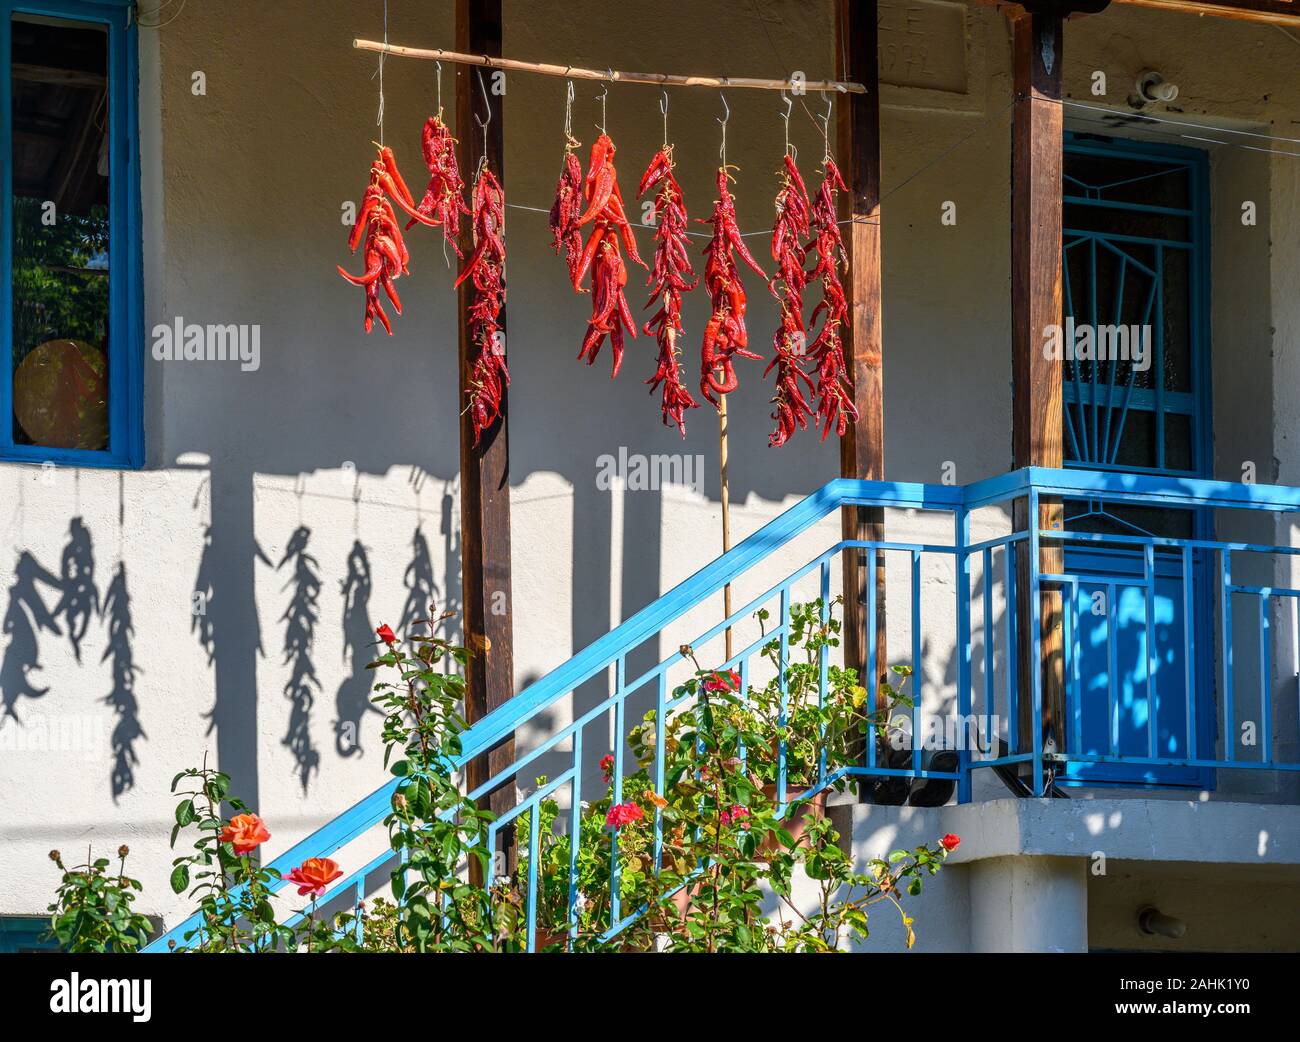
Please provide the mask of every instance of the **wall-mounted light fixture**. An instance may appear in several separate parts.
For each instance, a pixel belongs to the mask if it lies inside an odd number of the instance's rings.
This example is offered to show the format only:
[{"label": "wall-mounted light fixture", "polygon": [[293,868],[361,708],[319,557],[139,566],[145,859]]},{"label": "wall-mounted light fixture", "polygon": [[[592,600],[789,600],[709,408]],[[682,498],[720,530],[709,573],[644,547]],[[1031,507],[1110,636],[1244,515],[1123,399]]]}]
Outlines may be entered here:
[{"label": "wall-mounted light fixture", "polygon": [[1176,85],[1166,80],[1161,73],[1154,70],[1146,70],[1138,78],[1135,84],[1134,93],[1130,95],[1128,100],[1131,107],[1139,110],[1153,104],[1173,102],[1178,96],[1180,90]]},{"label": "wall-mounted light fixture", "polygon": [[1138,926],[1142,933],[1149,935],[1156,935],[1172,939],[1179,939],[1183,937],[1186,931],[1186,923],[1180,919],[1164,914],[1151,905],[1139,910],[1137,916]]}]

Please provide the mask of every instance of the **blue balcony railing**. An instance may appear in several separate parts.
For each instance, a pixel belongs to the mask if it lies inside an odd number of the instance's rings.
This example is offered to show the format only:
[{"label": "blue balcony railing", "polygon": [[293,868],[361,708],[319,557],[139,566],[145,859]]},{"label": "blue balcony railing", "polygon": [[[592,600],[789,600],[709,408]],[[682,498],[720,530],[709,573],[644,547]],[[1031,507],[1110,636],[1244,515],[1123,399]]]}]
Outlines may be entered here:
[{"label": "blue balcony railing", "polygon": [[[492,825],[493,847],[524,820],[537,821],[543,801],[557,801],[571,836],[604,755],[613,755],[613,800],[620,802],[628,729],[648,709],[656,710],[656,749],[662,750],[665,715],[684,700],[673,693],[694,668],[677,649],[688,643],[703,666],[740,672],[742,692],[769,679],[762,649],[775,639],[785,661],[792,629],[791,604],[821,599],[823,618],[840,586],[842,555],[861,555],[869,576],[885,564],[889,662],[869,646],[866,676],[877,677],[891,665],[911,665],[912,705],[901,722],[902,750],[869,740],[859,762],[832,770],[820,763],[812,786],[792,793],[782,745],[777,800],[783,806],[844,779],[932,779],[952,782],[959,801],[970,801],[975,770],[997,768],[1024,776],[1027,790],[1042,796],[1050,784],[1203,784],[1206,771],[1225,769],[1299,771],[1297,699],[1274,682],[1272,612],[1300,595],[1278,572],[1300,549],[1269,541],[1210,539],[1216,516],[1300,512],[1300,489],[1086,471],[1030,468],[963,487],[833,480],[472,726],[464,735],[460,768],[514,734],[517,758],[468,794],[474,798],[512,786],[515,806]],[[397,780],[391,781],[273,860],[283,873],[310,857],[335,856],[346,847],[350,864],[363,864],[321,898],[321,907],[361,898],[395,866],[382,826]],[[841,540],[832,515],[847,505],[886,508],[888,533],[920,533],[919,539]],[[1067,518],[1104,519],[1105,525],[1070,521],[1060,530],[1016,529],[1007,521],[1016,500],[1025,500],[1031,519],[1049,499],[1077,507]],[[1132,512],[1199,519],[1186,536],[1143,533]],[[537,944],[538,879],[530,870],[526,903],[528,948]],[[194,917],[171,928],[146,950],[163,951],[200,925]],[[639,910],[619,908],[618,886],[611,886],[610,934],[623,929]],[[1059,676],[1064,712],[1045,739],[1053,676]],[[719,595],[730,583],[743,607],[724,616]],[[537,866],[539,829],[528,829],[529,866]],[[826,697],[829,651],[821,650],[819,697]],[[866,618],[877,616],[876,585],[866,583]],[[663,761],[652,770],[656,793],[665,791]],[[956,753],[943,760],[951,769],[934,766],[936,748]],[[1043,571],[1042,560],[1060,560],[1060,570]]]}]

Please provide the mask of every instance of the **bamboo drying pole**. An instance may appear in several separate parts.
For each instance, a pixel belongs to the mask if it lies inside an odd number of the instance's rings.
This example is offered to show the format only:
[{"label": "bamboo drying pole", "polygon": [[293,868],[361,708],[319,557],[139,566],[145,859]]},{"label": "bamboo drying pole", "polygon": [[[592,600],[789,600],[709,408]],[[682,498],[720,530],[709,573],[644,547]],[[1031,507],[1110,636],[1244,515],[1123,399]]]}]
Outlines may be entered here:
[{"label": "bamboo drying pole", "polygon": [[784,90],[795,92],[836,90],[841,93],[866,93],[865,85],[856,82],[827,80],[813,81],[741,77],[686,76],[682,75],[590,69],[450,51],[438,48],[422,49],[354,38],[353,48],[390,55],[428,60],[443,61],[567,78],[660,86],[706,87],[710,88]]}]

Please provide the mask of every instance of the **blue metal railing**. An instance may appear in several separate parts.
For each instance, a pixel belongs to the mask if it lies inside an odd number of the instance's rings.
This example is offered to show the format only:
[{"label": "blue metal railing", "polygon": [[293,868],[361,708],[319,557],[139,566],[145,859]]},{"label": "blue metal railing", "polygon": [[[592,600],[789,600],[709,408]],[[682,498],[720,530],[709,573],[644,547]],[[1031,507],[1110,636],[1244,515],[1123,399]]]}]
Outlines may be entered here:
[{"label": "blue metal railing", "polygon": [[[900,761],[868,740],[861,763],[829,771],[823,757],[812,785],[798,794],[787,791],[786,748],[780,745],[777,801],[782,808],[847,777],[944,779],[955,783],[959,801],[969,801],[975,768],[1008,767],[1030,771],[1034,794],[1043,795],[1048,770],[1096,763],[1299,770],[1300,765],[1273,758],[1275,695],[1271,677],[1267,604],[1278,598],[1300,598],[1300,589],[1232,581],[1232,554],[1295,555],[1300,548],[1252,543],[1050,531],[1011,531],[972,542],[972,513],[1027,499],[1028,517],[1037,518],[1040,499],[1081,500],[1171,508],[1202,507],[1288,512],[1300,510],[1300,489],[1103,472],[1029,468],[963,487],[842,480],[827,484],[469,728],[456,767],[462,767],[566,699],[591,679],[613,672],[613,691],[549,733],[470,793],[474,799],[512,783],[519,794],[515,807],[492,824],[492,839],[528,820],[527,947],[537,946],[539,817],[544,802],[567,797],[568,835],[578,836],[587,776],[602,753],[612,753],[612,799],[621,802],[629,697],[654,700],[657,751],[663,751],[665,716],[687,698],[673,698],[670,674],[685,667],[680,652],[629,678],[628,659],[655,638],[671,649],[689,643],[706,666],[739,671],[742,691],[749,691],[763,646],[776,639],[787,662],[793,600],[820,600],[826,613],[836,584],[840,554],[860,554],[870,577],[879,560],[901,563],[910,594],[906,609],[888,608],[889,627],[907,636],[897,660],[912,665],[911,750]],[[1095,753],[1083,743],[1084,704],[1075,600],[1059,595],[1081,581],[1068,571],[1044,573],[1037,565],[1045,545],[1106,544],[1116,552],[1141,555],[1143,574],[1108,578],[1112,585],[1140,589],[1147,599],[1147,637],[1154,627],[1155,562],[1214,551],[1222,557],[1218,579],[1229,609],[1234,596],[1256,597],[1262,607],[1259,750],[1255,757],[1240,756],[1233,740],[1219,756],[1198,737],[1196,686],[1186,685],[1184,716],[1189,736],[1180,755],[1162,755],[1151,743],[1141,756],[1112,744]],[[705,611],[724,586],[754,580],[753,572],[837,510],[850,505],[949,514],[952,538],[947,542],[837,540],[719,621],[681,640],[684,617]],[[1059,596],[1065,630],[1061,675],[1067,679],[1067,726],[1056,748],[1044,748],[1044,670],[1020,676],[1019,648],[1027,636],[1040,662],[1044,600]],[[331,856],[381,823],[390,810],[395,778],[274,859],[270,866],[285,873],[308,857]],[[387,848],[331,887],[319,904],[361,899],[370,878],[396,862]],[[924,758],[920,735],[936,720],[955,737],[956,770],[935,769]],[[1221,626],[1224,732],[1235,733],[1233,633],[1230,611]],[[775,605],[775,621],[731,655],[714,650],[727,630],[741,630],[759,609]],[[619,906],[617,841],[611,847],[609,933],[618,933],[641,912]],[[200,925],[192,916],[152,942],[147,951],[164,951]],[[1016,557],[1027,557],[1028,618],[1019,618]],[[570,930],[576,929],[577,844],[572,842],[568,907]],[[927,566],[953,576],[951,614],[942,609],[943,583],[927,581]],[[584,731],[604,719],[615,739],[584,743]],[[866,675],[877,678],[891,663],[877,662],[874,641],[868,641]],[[1156,702],[1146,673],[1151,734],[1159,737]],[[654,791],[662,795],[666,783],[662,755],[655,756]],[[876,583],[866,583],[866,618],[876,616]],[[828,651],[821,649],[819,699],[827,692]],[[1106,661],[1115,662],[1116,627],[1106,626]],[[1105,705],[1110,713],[1118,697],[1113,668]],[[1189,610],[1183,639],[1195,641]],[[972,615],[980,617],[978,658]],[[663,832],[656,821],[655,864]],[[1023,711],[1029,720],[1028,735],[1018,721]],[[948,653],[951,669],[934,663]],[[963,741],[963,730],[984,740]]]}]

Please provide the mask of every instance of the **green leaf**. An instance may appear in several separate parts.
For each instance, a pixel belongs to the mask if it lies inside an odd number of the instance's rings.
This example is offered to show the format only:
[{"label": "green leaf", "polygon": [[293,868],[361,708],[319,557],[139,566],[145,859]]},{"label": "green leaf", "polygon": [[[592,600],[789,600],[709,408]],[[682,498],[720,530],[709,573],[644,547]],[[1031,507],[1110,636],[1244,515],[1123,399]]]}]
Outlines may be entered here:
[{"label": "green leaf", "polygon": [[189,865],[183,862],[175,866],[170,877],[170,884],[174,893],[179,894],[183,893],[187,888],[189,884]]}]

